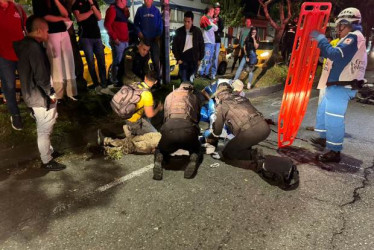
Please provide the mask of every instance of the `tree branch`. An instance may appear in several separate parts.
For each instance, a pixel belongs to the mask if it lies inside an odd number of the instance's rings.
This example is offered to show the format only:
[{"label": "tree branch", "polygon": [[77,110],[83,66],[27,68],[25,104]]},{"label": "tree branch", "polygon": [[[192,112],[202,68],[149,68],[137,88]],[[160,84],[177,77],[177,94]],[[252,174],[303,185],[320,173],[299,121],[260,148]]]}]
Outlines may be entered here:
[{"label": "tree branch", "polygon": [[291,0],[287,0],[287,6],[288,10],[287,17],[285,20],[285,23],[288,23],[292,16],[291,9],[292,8],[291,5]]},{"label": "tree branch", "polygon": [[276,29],[280,28],[279,27],[275,21],[274,23],[274,21],[269,14],[268,7],[269,4],[273,2],[273,0],[269,0],[264,3],[263,0],[258,0],[258,1],[263,8],[264,10],[265,16],[269,21],[272,27]]},{"label": "tree branch", "polygon": [[280,3],[280,8],[279,6],[280,10],[280,20],[281,26],[284,22],[284,18],[285,20],[284,13],[284,9],[283,0],[281,0]]}]

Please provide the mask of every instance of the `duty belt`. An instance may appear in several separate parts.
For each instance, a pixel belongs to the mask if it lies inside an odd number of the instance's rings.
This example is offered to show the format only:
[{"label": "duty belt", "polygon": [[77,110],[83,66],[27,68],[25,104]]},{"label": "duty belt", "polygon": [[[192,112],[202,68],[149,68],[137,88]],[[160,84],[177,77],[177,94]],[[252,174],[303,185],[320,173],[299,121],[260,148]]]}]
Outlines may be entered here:
[{"label": "duty belt", "polygon": [[196,121],[190,117],[186,114],[171,114],[170,113],[169,118],[177,119],[178,118],[192,121],[192,122],[196,123],[199,121]]},{"label": "duty belt", "polygon": [[361,89],[364,83],[365,83],[364,80],[353,80],[351,81],[344,81],[328,82],[326,84],[327,86],[331,86],[335,85],[340,86],[349,86],[353,88],[351,89],[358,90],[356,89]]}]

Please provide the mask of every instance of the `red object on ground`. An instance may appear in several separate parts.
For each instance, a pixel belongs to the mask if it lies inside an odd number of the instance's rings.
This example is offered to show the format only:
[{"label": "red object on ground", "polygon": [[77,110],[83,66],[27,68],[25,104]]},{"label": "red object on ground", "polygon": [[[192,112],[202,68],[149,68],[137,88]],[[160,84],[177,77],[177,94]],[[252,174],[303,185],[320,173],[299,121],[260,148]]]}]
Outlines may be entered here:
[{"label": "red object on ground", "polygon": [[325,2],[305,2],[302,6],[298,22],[291,58],[280,111],[278,119],[278,147],[284,147],[292,145],[304,117],[306,111],[318,61],[320,51],[317,46],[317,42],[310,39],[310,32],[316,30],[323,34],[325,33],[331,9],[331,3]]}]

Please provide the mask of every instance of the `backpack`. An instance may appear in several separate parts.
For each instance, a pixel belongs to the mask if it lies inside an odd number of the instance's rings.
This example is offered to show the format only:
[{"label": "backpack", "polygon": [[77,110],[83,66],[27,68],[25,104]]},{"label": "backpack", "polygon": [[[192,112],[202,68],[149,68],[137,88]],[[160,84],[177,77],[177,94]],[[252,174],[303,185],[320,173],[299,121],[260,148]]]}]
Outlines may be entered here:
[{"label": "backpack", "polygon": [[138,86],[139,82],[135,84],[131,85],[124,85],[113,97],[110,103],[111,106],[113,110],[116,114],[122,118],[127,119],[131,118],[133,114],[135,114],[139,109],[137,111],[136,107],[141,98],[141,94],[147,89],[140,89]]},{"label": "backpack", "polygon": [[259,160],[258,164],[258,168],[257,170],[260,176],[266,181],[272,185],[275,185],[279,187],[284,190],[288,190],[297,188],[299,184],[299,173],[296,167],[290,159],[282,157],[268,155],[263,159]]}]

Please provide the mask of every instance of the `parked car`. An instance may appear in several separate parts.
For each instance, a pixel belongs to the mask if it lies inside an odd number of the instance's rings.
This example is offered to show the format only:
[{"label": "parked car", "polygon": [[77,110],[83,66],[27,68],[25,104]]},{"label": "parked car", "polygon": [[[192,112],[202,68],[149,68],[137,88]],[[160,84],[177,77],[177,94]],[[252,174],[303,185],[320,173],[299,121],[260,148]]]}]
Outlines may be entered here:
[{"label": "parked car", "polygon": [[265,66],[267,62],[270,58],[272,56],[273,50],[274,49],[273,42],[268,40],[262,40],[264,41],[260,41],[258,49],[257,48],[256,53],[258,58],[258,62],[256,65],[256,67],[260,67],[261,68]]}]

